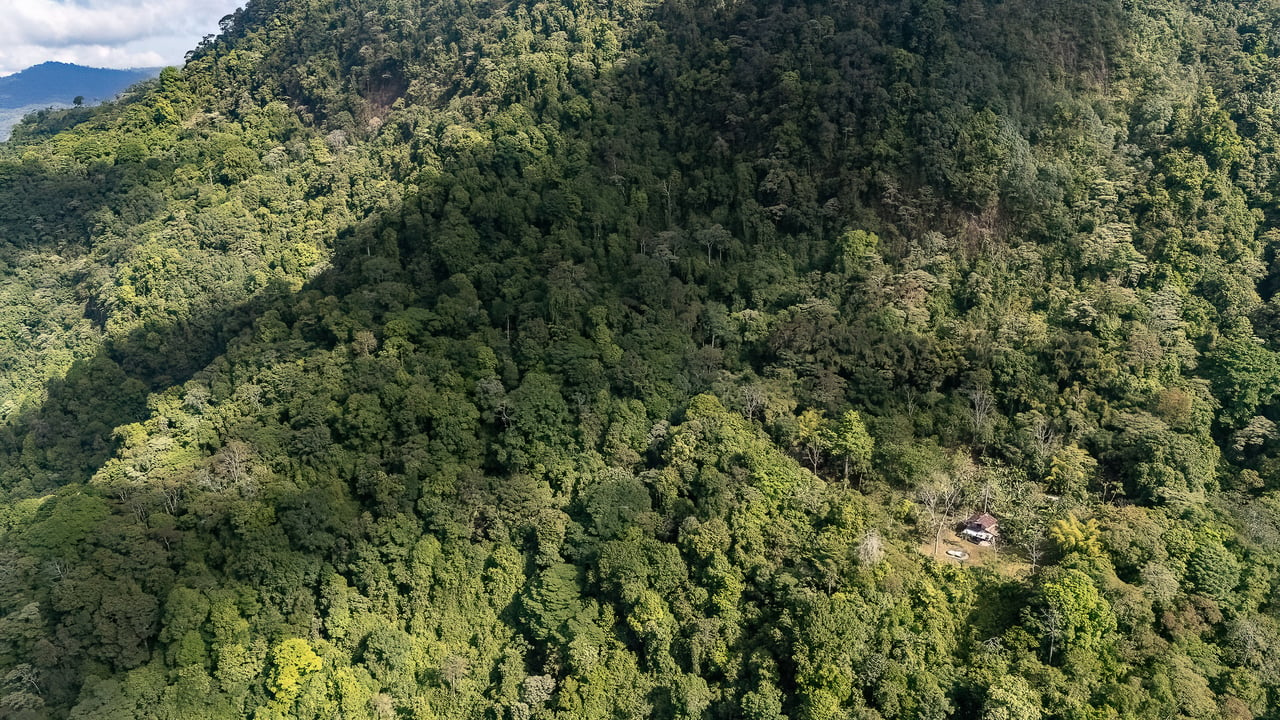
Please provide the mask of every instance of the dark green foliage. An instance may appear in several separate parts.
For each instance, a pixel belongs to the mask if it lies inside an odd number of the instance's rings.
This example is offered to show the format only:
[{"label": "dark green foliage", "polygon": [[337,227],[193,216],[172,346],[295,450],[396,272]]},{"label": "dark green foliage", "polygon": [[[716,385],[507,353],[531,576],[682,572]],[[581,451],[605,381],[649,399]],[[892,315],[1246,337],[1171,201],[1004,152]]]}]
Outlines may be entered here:
[{"label": "dark green foliage", "polygon": [[[545,3],[255,0],[159,81],[114,104],[32,117],[0,153],[0,718],[935,718],[1274,717],[1280,698],[1275,592],[1280,542],[1276,240],[1276,21],[1272,3],[930,2]],[[1005,539],[990,567],[960,567],[927,557],[950,526],[975,509],[999,515]]]},{"label": "dark green foliage", "polygon": [[1208,596],[1221,601],[1229,601],[1240,579],[1240,565],[1236,557],[1219,542],[1215,540],[1202,541],[1188,560],[1188,574],[1196,589]]}]

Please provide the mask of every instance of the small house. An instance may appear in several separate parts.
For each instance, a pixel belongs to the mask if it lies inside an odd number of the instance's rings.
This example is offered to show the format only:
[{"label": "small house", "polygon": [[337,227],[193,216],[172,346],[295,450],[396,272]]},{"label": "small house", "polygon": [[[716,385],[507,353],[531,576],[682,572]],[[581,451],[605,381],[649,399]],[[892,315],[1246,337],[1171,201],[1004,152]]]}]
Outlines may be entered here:
[{"label": "small house", "polygon": [[959,534],[970,541],[981,546],[988,546],[994,543],[998,536],[998,519],[987,513],[978,513],[965,520]]}]

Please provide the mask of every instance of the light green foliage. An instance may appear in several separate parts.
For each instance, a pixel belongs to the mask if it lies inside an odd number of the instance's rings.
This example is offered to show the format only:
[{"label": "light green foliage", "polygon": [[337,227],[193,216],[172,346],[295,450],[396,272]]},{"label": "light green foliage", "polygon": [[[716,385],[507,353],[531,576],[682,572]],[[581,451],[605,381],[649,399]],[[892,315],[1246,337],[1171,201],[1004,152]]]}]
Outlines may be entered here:
[{"label": "light green foliage", "polygon": [[1041,627],[1042,632],[1051,642],[1059,639],[1063,646],[1088,653],[1097,653],[1106,649],[1111,643],[1116,627],[1116,620],[1109,603],[1100,593],[1091,578],[1079,570],[1069,569],[1056,569],[1045,577],[1039,588],[1040,598],[1045,611]]},{"label": "light green foliage", "polygon": [[283,641],[272,649],[271,658],[270,679],[267,687],[273,694],[277,702],[287,704],[296,698],[301,691],[300,686],[305,676],[319,670],[323,663],[305,639],[291,638]]},{"label": "light green foliage", "polygon": [[991,687],[983,707],[982,720],[1039,720],[1042,716],[1042,702],[1038,694],[1025,678],[1010,675],[1003,678]]},{"label": "light green foliage", "polygon": [[861,476],[871,470],[871,461],[874,449],[874,440],[869,434],[858,411],[850,410],[843,413],[835,427],[830,429],[828,443],[833,454],[843,462],[843,478],[847,484],[851,470]]},{"label": "light green foliage", "polygon": [[1052,524],[1048,532],[1049,539],[1053,541],[1063,555],[1070,553],[1078,553],[1088,556],[1097,556],[1103,552],[1099,536],[1099,527],[1097,521],[1092,518],[1086,521],[1081,521],[1074,515],[1071,515]]},{"label": "light green foliage", "polygon": [[1045,482],[1051,492],[1077,500],[1085,499],[1089,490],[1090,480],[1096,468],[1097,464],[1087,452],[1075,444],[1061,450],[1053,455]]},{"label": "light green foliage", "polygon": [[825,431],[826,420],[819,411],[810,409],[802,412],[795,422],[795,433],[794,444],[798,452],[816,474],[826,451],[830,448],[832,439],[831,435]]},{"label": "light green foliage", "polygon": [[[1276,268],[1279,147],[1274,10],[1268,3],[970,2],[428,2],[424,0],[253,0],[178,67],[113,104],[36,114],[0,150],[0,716],[19,718],[836,718],[840,719],[1266,717],[1280,693],[1273,597],[1280,544]],[[998,516],[1001,542],[961,565],[944,562],[943,538],[974,510]]]}]

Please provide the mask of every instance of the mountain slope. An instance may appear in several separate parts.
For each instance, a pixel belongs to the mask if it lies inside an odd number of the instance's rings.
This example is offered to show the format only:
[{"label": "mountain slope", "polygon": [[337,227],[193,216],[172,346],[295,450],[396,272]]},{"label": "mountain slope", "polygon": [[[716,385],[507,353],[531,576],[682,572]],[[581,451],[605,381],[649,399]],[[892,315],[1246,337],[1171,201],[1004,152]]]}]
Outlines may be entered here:
[{"label": "mountain slope", "polygon": [[[1276,700],[1277,392],[1274,280],[1274,6],[1264,3],[809,2],[784,4],[307,2],[253,2],[183,68],[127,102],[35,119],[0,154],[4,317],[0,634],[4,717],[615,717],[882,718],[1275,717]],[[928,558],[949,526],[976,508],[997,514],[1006,543],[988,567],[965,568]]]},{"label": "mountain slope", "polygon": [[0,78],[0,107],[9,108],[56,102],[70,103],[76,96],[82,96],[86,102],[99,102],[110,99],[132,85],[155,76],[159,70],[148,69],[120,70],[86,67],[67,63],[47,62],[26,69],[20,72]]},{"label": "mountain slope", "polygon": [[130,86],[155,77],[159,69],[118,70],[86,67],[67,63],[46,62],[11,75],[0,77],[0,142],[8,138],[11,129],[23,115],[51,106],[70,107],[76,99],[92,104],[112,99]]}]

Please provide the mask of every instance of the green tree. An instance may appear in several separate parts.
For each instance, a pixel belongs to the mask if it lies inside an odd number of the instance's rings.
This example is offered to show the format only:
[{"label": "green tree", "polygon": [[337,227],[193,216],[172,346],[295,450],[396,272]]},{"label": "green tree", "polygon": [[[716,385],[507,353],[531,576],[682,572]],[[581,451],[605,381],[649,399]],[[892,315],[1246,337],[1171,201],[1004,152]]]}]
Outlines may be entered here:
[{"label": "green tree", "polygon": [[280,642],[272,649],[270,678],[268,686],[278,702],[287,705],[297,698],[301,691],[301,684],[306,676],[321,669],[323,662],[306,640],[299,638],[289,638]]},{"label": "green tree", "polygon": [[1001,677],[989,688],[983,709],[982,720],[1039,720],[1043,715],[1040,695],[1024,677],[1013,675],[1006,675]]},{"label": "green tree", "polygon": [[1219,601],[1229,600],[1239,582],[1241,570],[1239,560],[1217,539],[1204,539],[1197,543],[1197,547],[1188,560],[1187,567],[1189,576],[1196,590]]},{"label": "green tree", "polygon": [[847,485],[851,470],[862,476],[870,471],[872,454],[874,450],[874,440],[868,432],[858,411],[850,409],[842,415],[839,421],[830,431],[828,442],[831,452],[843,461],[843,480]]},{"label": "green tree", "polygon": [[1223,419],[1229,426],[1238,427],[1256,414],[1257,408],[1271,401],[1280,390],[1280,361],[1276,354],[1250,333],[1238,329],[1220,340],[1205,358],[1207,374],[1213,382],[1216,397],[1223,399]]},{"label": "green tree", "polygon": [[1089,483],[1097,464],[1087,452],[1073,444],[1054,454],[1050,463],[1050,469],[1045,481],[1051,492],[1080,502],[1087,496]]},{"label": "green tree", "polygon": [[825,417],[819,410],[810,409],[803,411],[796,420],[793,444],[797,451],[808,464],[813,472],[817,474],[824,455],[830,447],[830,436],[825,430]]},{"label": "green tree", "polygon": [[1099,526],[1096,520],[1091,518],[1082,522],[1072,513],[1066,517],[1055,522],[1049,528],[1048,535],[1063,556],[1072,553],[1079,553],[1086,556],[1100,556],[1103,552],[1100,536]]},{"label": "green tree", "polygon": [[1055,568],[1045,574],[1039,588],[1040,608],[1032,618],[1048,645],[1048,659],[1051,664],[1058,643],[1068,648],[1088,653],[1100,653],[1110,646],[1116,627],[1116,619],[1108,602],[1101,594],[1091,578],[1077,569]]}]

